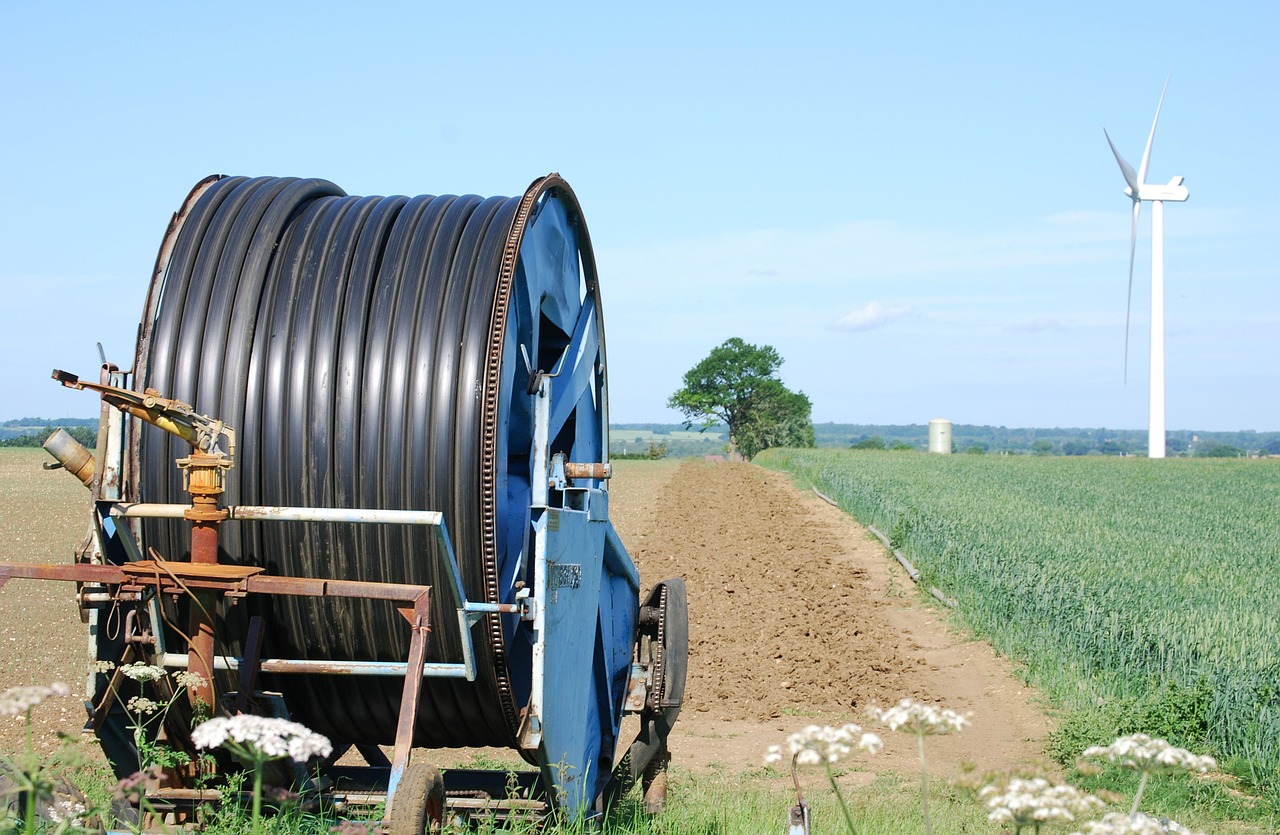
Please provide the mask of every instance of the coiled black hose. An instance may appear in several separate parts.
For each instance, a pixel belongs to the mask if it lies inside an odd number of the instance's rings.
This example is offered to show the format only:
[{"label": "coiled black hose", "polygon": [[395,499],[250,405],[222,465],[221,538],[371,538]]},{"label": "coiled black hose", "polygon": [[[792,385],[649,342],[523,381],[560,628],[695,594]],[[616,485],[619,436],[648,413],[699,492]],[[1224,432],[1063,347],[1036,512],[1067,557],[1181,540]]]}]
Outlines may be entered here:
[{"label": "coiled black hose", "polygon": [[[157,270],[140,334],[135,370],[139,384],[193,405],[237,429],[236,466],[227,481],[226,504],[443,510],[470,599],[508,602],[525,567],[520,557],[527,507],[517,506],[529,483],[527,373],[511,367],[514,332],[527,335],[538,363],[564,347],[567,336],[539,310],[538,279],[519,258],[523,237],[547,202],[557,202],[567,224],[549,237],[565,248],[556,262],[582,272],[583,288],[571,302],[599,311],[589,242],[573,192],[555,175],[535,181],[523,197],[430,196],[356,197],[321,179],[228,177],[198,185],[164,267]],[[220,562],[264,566],[271,574],[443,585],[433,534],[426,528],[282,523],[222,524]],[[219,613],[219,652],[238,653],[249,614],[265,616],[267,657],[399,661],[407,656],[409,629],[389,602],[253,597]],[[507,656],[527,654],[528,642],[518,621],[494,617],[476,630],[478,681],[426,680],[414,736],[418,746],[512,746],[528,684],[520,679],[528,661]],[[401,683],[399,678],[276,675],[266,685],[282,691],[294,716],[338,741],[389,743],[394,737]],[[189,453],[182,442],[149,425],[137,431],[132,458],[142,464],[129,487],[132,499],[150,502],[186,502],[175,460]],[[591,415],[578,414],[558,430],[555,446],[601,461],[606,425],[602,335],[599,366],[584,400]],[[434,605],[428,660],[456,662],[462,659],[454,612]],[[190,553],[184,523],[156,521],[144,525],[144,542],[172,560]]]}]

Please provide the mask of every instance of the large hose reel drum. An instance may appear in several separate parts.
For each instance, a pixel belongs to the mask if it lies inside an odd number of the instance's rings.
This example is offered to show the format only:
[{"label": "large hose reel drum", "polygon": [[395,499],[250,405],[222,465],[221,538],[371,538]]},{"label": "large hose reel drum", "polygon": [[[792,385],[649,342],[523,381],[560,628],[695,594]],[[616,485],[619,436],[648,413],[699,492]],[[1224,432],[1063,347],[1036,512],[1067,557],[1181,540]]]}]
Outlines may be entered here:
[{"label": "large hose reel drum", "polygon": [[[538,376],[551,374],[548,449],[574,462],[606,462],[608,418],[604,339],[595,266],[585,223],[573,192],[560,177],[539,178],[520,197],[434,196],[358,197],[319,179],[216,177],[198,184],[175,219],[148,296],[135,363],[136,382],[217,417],[238,430],[235,473],[227,481],[226,504],[442,510],[469,600],[509,604],[532,588],[530,506],[535,486],[534,423]],[[446,587],[440,550],[431,531],[425,528],[293,523],[222,526],[220,562],[264,567],[272,575],[337,578]],[[532,628],[517,615],[494,614],[473,626],[479,673],[476,680],[425,679],[413,742],[422,747],[517,746],[530,689]],[[264,657],[404,661],[410,637],[390,602],[253,596],[218,612],[219,652],[238,653],[250,615],[266,619]],[[609,776],[638,618],[634,567],[602,578],[594,608],[595,637],[578,662],[593,669],[591,692],[581,694],[590,800]],[[402,679],[319,675],[266,676],[265,686],[281,692],[294,717],[338,741],[387,744],[395,735]],[[134,470],[125,492],[133,502],[183,503],[186,495],[174,460],[188,454],[183,442],[151,426],[138,425],[128,447]],[[456,614],[440,604],[433,607],[428,661],[457,662],[461,653]],[[181,521],[149,520],[143,530],[145,546],[180,561],[189,551],[187,528]]]}]

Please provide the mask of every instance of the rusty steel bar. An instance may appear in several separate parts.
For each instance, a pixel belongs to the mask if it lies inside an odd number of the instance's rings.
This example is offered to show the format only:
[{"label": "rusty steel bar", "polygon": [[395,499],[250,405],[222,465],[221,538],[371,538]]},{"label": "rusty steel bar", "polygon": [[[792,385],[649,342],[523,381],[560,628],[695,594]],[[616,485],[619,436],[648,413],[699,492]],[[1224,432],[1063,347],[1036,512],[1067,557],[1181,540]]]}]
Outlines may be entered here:
[{"label": "rusty steel bar", "polygon": [[121,584],[124,580],[124,575],[119,566],[81,563],[73,564],[46,564],[0,563],[0,583],[9,579],[36,579],[62,581],[91,582],[110,584]]},{"label": "rusty steel bar", "polygon": [[[201,593],[263,594],[310,597],[331,597],[386,600],[392,602],[415,602],[431,592],[431,587],[388,583],[281,577],[233,571],[222,577],[194,573],[190,563],[171,562],[154,565],[149,573],[133,563],[128,573],[121,566],[80,563],[67,565],[0,563],[0,587],[11,578],[54,580],[94,583],[130,588],[153,587],[161,594],[180,592],[183,586]],[[488,614],[526,614],[523,604],[495,604],[465,601],[458,609],[458,625],[462,637],[463,663],[422,662],[422,676],[429,678],[462,678],[472,682],[476,676],[476,663],[469,629],[476,619]],[[264,659],[259,668],[268,673],[312,673],[338,675],[386,676],[406,676],[411,663],[290,659]],[[191,659],[187,654],[160,652],[156,662],[168,668],[191,669]],[[240,659],[214,654],[210,649],[213,670],[240,670]],[[194,668],[205,673],[202,665]]]},{"label": "rusty steel bar", "polygon": [[566,478],[573,479],[581,478],[601,480],[612,478],[612,466],[607,463],[578,463],[566,462],[564,466],[564,473]]},{"label": "rusty steel bar", "polygon": [[[194,573],[187,562],[165,562],[147,568],[131,562],[129,571],[119,565],[82,563],[55,564],[0,563],[0,581],[11,579],[33,579],[95,583],[111,586],[152,586],[164,591],[179,588],[173,578],[178,578],[189,588],[294,596],[355,598],[410,602],[432,587],[403,584],[311,578],[294,578],[248,573],[246,567],[226,566],[233,571],[224,576]],[[524,614],[524,608],[520,603],[500,604],[466,601],[459,609],[472,615],[495,614]]]},{"label": "rusty steel bar", "polygon": [[425,593],[415,600],[412,625],[412,635],[395,736],[392,763],[388,784],[385,819],[391,820],[393,806],[401,779],[409,763],[423,678],[422,676],[409,675],[408,671],[417,669],[423,665],[430,636],[430,593]]}]

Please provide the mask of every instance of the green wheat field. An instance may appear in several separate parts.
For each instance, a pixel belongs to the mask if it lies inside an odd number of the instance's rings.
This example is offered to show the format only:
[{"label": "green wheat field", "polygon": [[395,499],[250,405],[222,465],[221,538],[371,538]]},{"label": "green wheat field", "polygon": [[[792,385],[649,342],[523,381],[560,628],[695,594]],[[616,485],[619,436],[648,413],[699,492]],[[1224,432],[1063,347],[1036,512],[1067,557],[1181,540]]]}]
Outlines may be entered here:
[{"label": "green wheat field", "polygon": [[766,466],[787,471],[831,497],[859,521],[878,528],[919,567],[923,579],[957,601],[959,618],[1002,652],[1026,665],[1027,677],[1073,714],[1060,734],[1099,735],[1153,729],[1214,751],[1234,773],[1262,787],[1280,783],[1280,463],[1272,460],[1174,460],[960,456],[818,450],[769,450],[756,460]]}]

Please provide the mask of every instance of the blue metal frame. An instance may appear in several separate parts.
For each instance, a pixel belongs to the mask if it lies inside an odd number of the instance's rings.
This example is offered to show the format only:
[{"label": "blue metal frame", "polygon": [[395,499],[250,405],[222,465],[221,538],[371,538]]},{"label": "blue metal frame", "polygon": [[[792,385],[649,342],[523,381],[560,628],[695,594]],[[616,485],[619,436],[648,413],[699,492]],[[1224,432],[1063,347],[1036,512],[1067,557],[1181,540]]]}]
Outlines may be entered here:
[{"label": "blue metal frame", "polygon": [[611,772],[629,676],[639,601],[639,575],[608,519],[608,496],[603,479],[579,479],[577,486],[553,490],[547,485],[554,460],[606,463],[608,426],[603,335],[596,289],[584,275],[579,246],[579,223],[568,203],[553,189],[542,196],[522,237],[510,299],[502,360],[497,457],[499,598],[503,603],[531,597],[533,621],[506,618],[504,628],[517,704],[526,705],[519,745],[535,757],[552,801],[569,817],[583,817],[599,798]]}]

